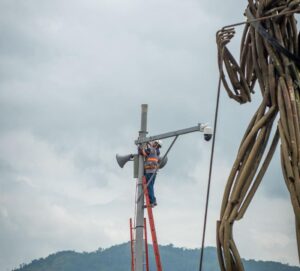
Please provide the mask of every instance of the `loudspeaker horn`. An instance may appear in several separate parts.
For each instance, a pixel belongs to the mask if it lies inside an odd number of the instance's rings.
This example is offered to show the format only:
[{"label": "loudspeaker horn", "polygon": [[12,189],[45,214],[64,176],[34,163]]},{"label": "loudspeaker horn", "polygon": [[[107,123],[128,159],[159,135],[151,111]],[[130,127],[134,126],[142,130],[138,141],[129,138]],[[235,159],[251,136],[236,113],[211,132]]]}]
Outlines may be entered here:
[{"label": "loudspeaker horn", "polygon": [[132,155],[134,154],[130,154],[122,156],[117,154],[116,153],[116,158],[117,162],[122,169],[127,162],[132,160],[134,156]]},{"label": "loudspeaker horn", "polygon": [[[167,155],[164,159],[162,158],[159,159],[159,167],[160,169],[164,167],[167,163],[168,162],[168,158]],[[162,161],[160,160],[163,159]]]}]

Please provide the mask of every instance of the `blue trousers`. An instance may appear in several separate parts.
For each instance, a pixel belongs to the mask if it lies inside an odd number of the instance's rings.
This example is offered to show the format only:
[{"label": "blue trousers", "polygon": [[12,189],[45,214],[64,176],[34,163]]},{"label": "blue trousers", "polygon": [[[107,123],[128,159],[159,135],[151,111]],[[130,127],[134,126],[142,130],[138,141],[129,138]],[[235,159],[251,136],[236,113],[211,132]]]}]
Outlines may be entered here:
[{"label": "blue trousers", "polygon": [[150,202],[150,204],[156,203],[156,198],[154,194],[154,185],[156,177],[156,172],[155,174],[153,173],[145,173],[145,175],[147,182],[148,183],[151,178],[151,182],[148,185],[148,191]]}]

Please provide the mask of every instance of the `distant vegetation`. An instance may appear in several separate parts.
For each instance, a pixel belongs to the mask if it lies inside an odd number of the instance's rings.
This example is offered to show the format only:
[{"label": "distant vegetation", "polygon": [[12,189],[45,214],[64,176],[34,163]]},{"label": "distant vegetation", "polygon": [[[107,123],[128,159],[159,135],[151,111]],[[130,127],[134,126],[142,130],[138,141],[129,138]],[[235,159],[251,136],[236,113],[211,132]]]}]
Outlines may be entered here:
[{"label": "distant vegetation", "polygon": [[[117,245],[107,249],[98,249],[97,251],[89,253],[79,253],[72,251],[65,251],[56,253],[51,255],[46,258],[42,258],[37,260],[33,260],[30,264],[23,264],[18,268],[13,271],[130,271],[130,247],[129,243],[124,243],[126,244]],[[166,246],[160,246],[161,257],[164,271],[195,271],[199,270],[200,249],[193,249],[177,248],[170,244]],[[249,260],[244,260],[245,267],[246,271],[300,271],[300,267],[295,267],[275,262],[269,262]],[[207,247],[204,251],[204,259],[203,270],[208,271],[220,271],[215,248],[211,247]],[[155,271],[155,263],[152,246],[149,246],[150,270]]]}]

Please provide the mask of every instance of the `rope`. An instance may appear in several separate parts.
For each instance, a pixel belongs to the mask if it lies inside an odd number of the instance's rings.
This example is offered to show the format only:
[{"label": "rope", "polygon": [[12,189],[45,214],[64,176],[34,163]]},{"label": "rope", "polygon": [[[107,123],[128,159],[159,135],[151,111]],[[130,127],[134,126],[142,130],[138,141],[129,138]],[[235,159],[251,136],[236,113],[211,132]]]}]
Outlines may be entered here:
[{"label": "rope", "polygon": [[217,123],[219,107],[220,94],[221,84],[221,75],[219,78],[218,87],[217,98],[215,112],[214,127],[213,134],[213,138],[211,152],[210,162],[209,173],[207,191],[205,209],[204,221],[202,237],[202,242],[200,258],[200,262],[199,271],[202,271],[203,255],[204,251],[204,247],[206,231],[207,217],[208,211],[208,207],[210,192],[211,180],[213,163],[214,153],[215,143],[217,128]]}]

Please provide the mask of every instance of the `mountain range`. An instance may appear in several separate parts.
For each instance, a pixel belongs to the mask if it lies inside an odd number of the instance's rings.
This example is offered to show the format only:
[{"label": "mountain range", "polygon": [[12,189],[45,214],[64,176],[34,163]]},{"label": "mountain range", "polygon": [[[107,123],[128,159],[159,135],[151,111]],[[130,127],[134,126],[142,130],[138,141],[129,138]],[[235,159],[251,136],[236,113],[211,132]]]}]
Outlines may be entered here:
[{"label": "mountain range", "polygon": [[[130,271],[130,243],[123,243],[125,244],[116,245],[106,249],[99,248],[97,251],[91,252],[87,252],[63,251],[52,254],[47,257],[34,260],[28,264],[22,264],[17,268],[12,271]],[[199,271],[200,249],[194,249],[178,248],[171,245],[160,246],[160,252],[163,268],[164,271]],[[246,271],[300,271],[300,268],[295,266],[291,266],[277,262],[265,261],[247,260],[243,259],[244,266]],[[214,247],[206,247],[204,251],[203,271],[220,271],[218,263],[216,248]],[[152,245],[149,245],[149,253],[150,271],[155,271],[156,269]]]}]

